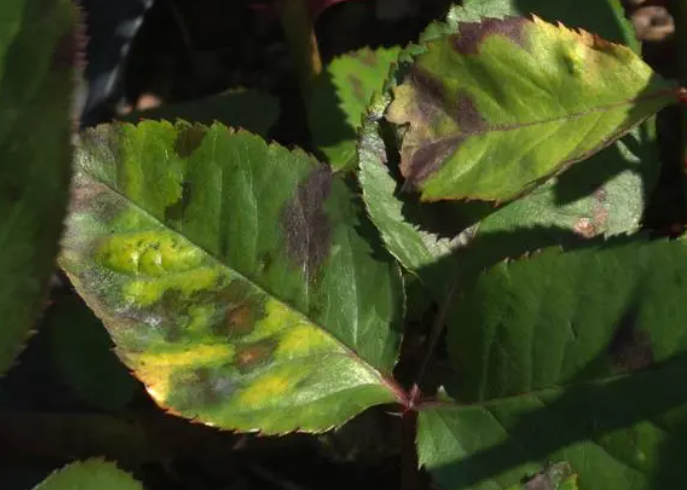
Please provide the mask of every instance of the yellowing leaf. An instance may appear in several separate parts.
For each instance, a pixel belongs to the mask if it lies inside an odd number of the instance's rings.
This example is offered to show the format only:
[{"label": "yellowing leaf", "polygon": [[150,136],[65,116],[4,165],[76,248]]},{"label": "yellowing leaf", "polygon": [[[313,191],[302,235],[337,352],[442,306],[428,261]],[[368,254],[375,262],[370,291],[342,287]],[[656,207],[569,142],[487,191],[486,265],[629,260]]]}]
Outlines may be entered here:
[{"label": "yellowing leaf", "polygon": [[408,187],[418,188],[424,200],[456,199],[509,200],[523,194],[553,175],[601,150],[658,110],[676,100],[675,85],[660,78],[630,48],[608,42],[590,33],[547,23],[538,18],[508,17],[457,24],[458,32],[428,41],[425,50],[415,58],[402,83],[396,87],[387,116],[393,123],[410,126],[403,139],[401,169]]}]

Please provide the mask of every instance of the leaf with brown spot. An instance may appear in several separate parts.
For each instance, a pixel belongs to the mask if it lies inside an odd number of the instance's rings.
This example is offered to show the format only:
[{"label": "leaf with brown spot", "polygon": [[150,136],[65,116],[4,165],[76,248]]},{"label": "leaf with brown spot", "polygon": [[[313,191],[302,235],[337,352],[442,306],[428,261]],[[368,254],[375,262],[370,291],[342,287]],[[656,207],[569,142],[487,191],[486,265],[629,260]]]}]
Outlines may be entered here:
[{"label": "leaf with brown spot", "polygon": [[[581,488],[652,490],[661,477],[667,482],[659,488],[679,488],[683,472],[670,470],[665,461],[684,461],[683,439],[687,409],[687,392],[678,388],[687,374],[687,300],[687,246],[684,242],[623,237],[569,251],[550,248],[528,258],[501,263],[486,271],[474,284],[465,288],[448,316],[447,347],[453,375],[447,381],[447,391],[456,401],[428,407],[420,414],[418,443],[421,461],[448,490],[507,489],[548,461],[567,460],[578,475]],[[525,489],[558,489],[545,474],[530,481]],[[673,447],[669,455],[663,449]]]},{"label": "leaf with brown spot", "polygon": [[608,42],[588,32],[549,24],[538,18],[506,17],[457,24],[457,32],[430,39],[406,69],[405,78],[393,89],[394,99],[387,112],[388,121],[407,127],[401,149],[401,171],[406,180],[406,188],[418,189],[423,200],[470,199],[493,201],[511,200],[528,192],[551,177],[608,146],[661,108],[676,101],[675,84],[661,79],[630,48]]},{"label": "leaf with brown spot", "polygon": [[[79,292],[104,323],[116,345],[116,351],[157,402],[177,414],[228,429],[277,434],[295,430],[317,432],[339,425],[369,406],[402,400],[401,391],[389,377],[398,355],[403,298],[399,270],[391,258],[373,249],[358,231],[366,217],[344,180],[304,153],[265,143],[260,137],[216,124],[208,128],[148,121],[135,126],[129,124],[105,125],[84,133],[79,148],[72,206],[60,262]],[[169,213],[181,201],[181,212]]]},{"label": "leaf with brown spot", "polygon": [[44,306],[50,278],[53,273],[67,207],[72,158],[70,108],[75,82],[79,43],[76,37],[77,10],[71,0],[1,0],[0,5],[0,276],[0,376],[9,368],[25,342],[37,316]]}]

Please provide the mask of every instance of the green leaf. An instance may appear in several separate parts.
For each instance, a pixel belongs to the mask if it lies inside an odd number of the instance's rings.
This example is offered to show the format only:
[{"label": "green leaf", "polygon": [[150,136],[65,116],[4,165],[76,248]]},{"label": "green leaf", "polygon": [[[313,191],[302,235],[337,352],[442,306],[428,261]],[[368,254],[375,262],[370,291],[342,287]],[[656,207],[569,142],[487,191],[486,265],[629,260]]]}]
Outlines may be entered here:
[{"label": "green leaf", "polygon": [[380,92],[389,73],[391,65],[396,59],[400,51],[399,47],[373,49],[365,48],[355,52],[343,55],[332,60],[316,81],[309,105],[308,120],[314,144],[327,158],[331,166],[336,170],[349,170],[355,167],[357,133],[367,106],[374,92]]},{"label": "green leaf", "polygon": [[19,351],[45,298],[49,279],[53,271],[68,198],[71,155],[70,104],[77,58],[77,42],[73,31],[76,21],[76,10],[70,0],[3,0],[0,7],[0,97],[2,107],[0,114],[0,274],[4,281],[0,291],[0,375],[6,371]]},{"label": "green leaf", "polygon": [[34,488],[34,490],[83,490],[87,489],[100,490],[143,490],[142,486],[127,473],[117,468],[115,464],[98,459],[91,459],[73,463],[54,473]]},{"label": "green leaf", "polygon": [[459,24],[457,33],[429,41],[424,52],[417,55],[403,82],[394,89],[395,99],[390,106],[387,117],[393,124],[410,125],[403,139],[401,169],[407,186],[418,188],[423,200],[464,199],[499,201],[512,199],[529,191],[545,180],[602,149],[661,108],[675,100],[675,85],[661,79],[627,47],[610,43],[586,32],[549,24],[538,18],[508,17]]},{"label": "green leaf", "polygon": [[157,402],[185,416],[225,428],[280,433],[296,430],[320,431],[339,424],[373,404],[397,401],[400,395],[389,377],[398,355],[403,298],[400,270],[382,250],[373,250],[357,230],[365,225],[361,210],[344,181],[302,152],[292,152],[242,131],[233,132],[216,123],[210,129],[197,125],[145,122],[137,125],[102,126],[83,135],[74,201],[61,262],[81,294],[107,326],[125,363],[135,371]]},{"label": "green leaf", "polygon": [[163,105],[157,108],[134,112],[118,119],[122,121],[136,123],[143,119],[176,121],[178,119],[209,125],[216,121],[231,127],[239,127],[265,137],[275,122],[279,114],[279,104],[274,96],[256,91],[239,89],[202,99],[168,104]]},{"label": "green leaf", "polygon": [[98,408],[111,411],[121,410],[130,402],[138,386],[133,378],[112,351],[113,345],[103,325],[83,303],[76,298],[60,299],[47,311],[45,333],[50,345],[50,352],[57,372],[68,387],[82,400]]},{"label": "green leaf", "polygon": [[421,461],[446,489],[505,489],[517,483],[523,475],[552,460],[567,460],[579,475],[581,490],[648,490],[656,488],[679,488],[684,478],[676,461],[683,461],[687,453],[682,442],[687,431],[687,393],[679,387],[687,374],[686,336],[682,333],[686,318],[687,248],[682,242],[619,240],[564,253],[553,247],[532,258],[496,265],[463,293],[449,317],[448,352],[455,374],[447,389],[461,405],[447,403],[430,406],[420,415],[418,443]]}]

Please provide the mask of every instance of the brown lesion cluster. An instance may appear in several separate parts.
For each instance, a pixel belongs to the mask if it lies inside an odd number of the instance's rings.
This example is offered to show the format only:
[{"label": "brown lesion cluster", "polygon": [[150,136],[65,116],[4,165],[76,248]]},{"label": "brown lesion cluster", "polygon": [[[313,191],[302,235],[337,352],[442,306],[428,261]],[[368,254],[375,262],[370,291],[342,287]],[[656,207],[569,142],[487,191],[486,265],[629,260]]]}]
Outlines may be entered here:
[{"label": "brown lesion cluster", "polygon": [[218,301],[225,306],[223,318],[212,327],[212,330],[215,335],[226,336],[233,339],[247,334],[253,331],[255,324],[260,320],[265,317],[264,300],[257,292],[252,292],[250,286],[245,282],[235,278],[224,290],[219,293]]}]

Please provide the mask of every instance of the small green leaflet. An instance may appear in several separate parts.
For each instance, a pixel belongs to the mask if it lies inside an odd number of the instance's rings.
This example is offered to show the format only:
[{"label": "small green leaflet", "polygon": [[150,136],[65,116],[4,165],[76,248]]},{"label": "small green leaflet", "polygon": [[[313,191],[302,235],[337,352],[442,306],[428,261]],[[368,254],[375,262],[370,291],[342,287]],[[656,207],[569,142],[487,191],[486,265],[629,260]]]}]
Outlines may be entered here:
[{"label": "small green leaflet", "polygon": [[115,464],[98,459],[92,459],[73,463],[55,472],[34,488],[34,490],[143,490],[143,486],[127,473],[117,468]]}]

